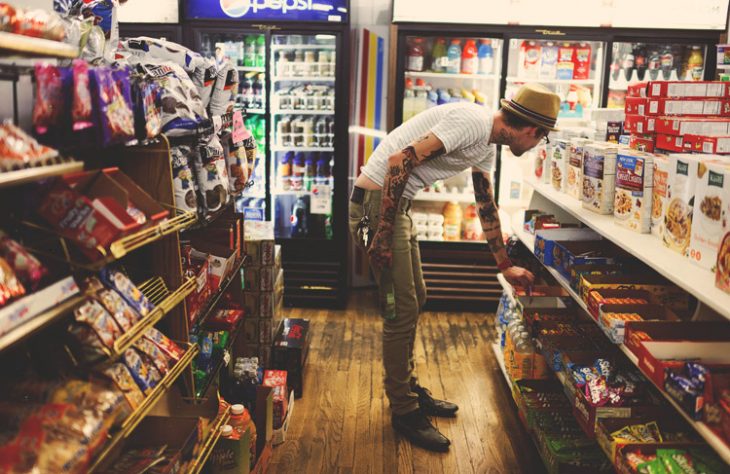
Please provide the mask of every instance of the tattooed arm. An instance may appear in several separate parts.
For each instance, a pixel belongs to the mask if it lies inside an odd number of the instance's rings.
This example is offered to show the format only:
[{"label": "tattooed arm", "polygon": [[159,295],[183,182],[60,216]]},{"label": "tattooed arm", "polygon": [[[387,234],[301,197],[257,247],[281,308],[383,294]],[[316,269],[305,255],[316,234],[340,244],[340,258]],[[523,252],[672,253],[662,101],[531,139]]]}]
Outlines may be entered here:
[{"label": "tattooed arm", "polygon": [[379,224],[368,252],[371,263],[381,268],[391,267],[392,262],[392,247],[393,229],[400,199],[405,189],[407,181],[413,169],[426,161],[437,158],[445,153],[444,145],[437,136],[430,132],[411,144],[401,151],[390,156],[382,190],[382,199]]},{"label": "tattooed arm", "polygon": [[498,267],[509,282],[513,284],[519,284],[527,289],[531,285],[535,278],[530,272],[522,268],[514,266],[507,255],[502,233],[499,215],[493,192],[489,173],[473,169],[472,176],[475,198],[482,227],[487,241],[496,261]]}]

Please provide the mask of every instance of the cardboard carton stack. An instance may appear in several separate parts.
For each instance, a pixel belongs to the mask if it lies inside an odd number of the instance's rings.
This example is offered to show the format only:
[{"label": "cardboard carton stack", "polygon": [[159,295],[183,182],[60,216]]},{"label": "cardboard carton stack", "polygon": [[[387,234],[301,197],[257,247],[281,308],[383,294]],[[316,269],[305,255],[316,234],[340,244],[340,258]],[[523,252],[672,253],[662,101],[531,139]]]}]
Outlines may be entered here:
[{"label": "cardboard carton stack", "polygon": [[730,83],[714,81],[653,81],[639,83],[629,86],[625,106],[626,117],[624,125],[625,131],[631,134],[629,145],[635,149],[648,152],[659,150],[671,152],[730,153]]}]

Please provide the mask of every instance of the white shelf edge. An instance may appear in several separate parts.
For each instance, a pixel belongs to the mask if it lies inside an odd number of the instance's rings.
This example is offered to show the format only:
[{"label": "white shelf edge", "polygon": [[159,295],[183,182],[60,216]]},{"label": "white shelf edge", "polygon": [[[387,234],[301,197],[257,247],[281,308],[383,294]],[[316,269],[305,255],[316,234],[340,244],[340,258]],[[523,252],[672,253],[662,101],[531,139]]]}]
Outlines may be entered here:
[{"label": "white shelf edge", "polygon": [[273,76],[272,79],[273,82],[335,82],[336,78],[333,76]]},{"label": "white shelf edge", "polygon": [[[704,423],[693,420],[671,396],[664,391],[663,387],[659,387],[654,384],[659,390],[664,397],[685,419],[722,458],[725,462],[730,464],[730,447]],[[549,266],[543,265],[556,280],[571,296],[574,300],[586,313],[591,320],[598,325],[598,322],[593,319],[589,314],[587,306],[580,296],[573,290],[568,281],[555,269]],[[528,234],[521,229],[516,228],[514,231],[518,238],[527,246],[530,251],[534,253],[534,237]],[[638,359],[624,344],[619,344],[618,347],[639,370]],[[653,380],[644,374],[648,381],[653,384]],[[514,217],[520,217],[518,212]]]},{"label": "white shelf edge", "polygon": [[272,115],[315,115],[330,116],[335,115],[335,111],[308,110],[301,110],[289,109],[291,110],[283,109],[278,109],[271,112]]},{"label": "white shelf edge", "polygon": [[248,72],[263,73],[267,72],[265,67],[255,67],[239,66],[235,66],[236,70],[243,72]]},{"label": "white shelf edge", "polygon": [[247,108],[246,111],[246,113],[255,114],[264,114],[266,113],[265,109],[251,109]]},{"label": "white shelf edge", "polygon": [[507,77],[507,82],[533,83],[554,84],[573,84],[594,85],[598,85],[601,81],[598,79],[547,79],[533,78],[523,78],[511,76],[512,77]]},{"label": "white shelf edge", "polygon": [[473,193],[447,193],[425,192],[418,192],[412,201],[427,202],[446,202],[455,201],[461,203],[475,203],[475,198]]},{"label": "white shelf edge", "polygon": [[490,80],[490,81],[499,79],[499,75],[495,74],[464,74],[460,73],[456,74],[452,73],[442,73],[426,71],[421,72],[413,71],[406,71],[404,76],[408,77],[437,78],[456,79],[485,80]]},{"label": "white shelf edge", "polygon": [[[535,191],[607,239],[613,242],[672,282],[730,321],[730,295],[715,287],[715,275],[711,272],[693,264],[690,260],[667,248],[652,234],[640,234],[614,224],[612,215],[599,215],[582,208],[578,201],[553,189],[548,185],[536,183],[529,179],[525,182],[533,187]],[[681,269],[681,274],[676,273]]]},{"label": "white shelf edge", "polygon": [[293,151],[298,152],[296,151],[303,152],[334,152],[334,147],[286,147],[272,146],[271,149],[272,152],[280,152]]},{"label": "white shelf edge", "polygon": [[517,306],[517,302],[514,296],[514,289],[510,283],[506,280],[503,274],[500,271],[497,275],[497,279],[500,284],[507,295],[510,301],[513,306]]},{"label": "white shelf edge", "polygon": [[308,45],[300,44],[298,45],[271,45],[271,51],[286,50],[294,50],[298,49],[303,50],[315,50],[319,49],[330,50],[336,50],[336,45],[332,44],[333,45]]},{"label": "white shelf edge", "polygon": [[512,388],[512,382],[509,377],[507,373],[504,358],[503,352],[497,343],[491,344],[496,359],[501,372],[507,384],[510,389]]}]

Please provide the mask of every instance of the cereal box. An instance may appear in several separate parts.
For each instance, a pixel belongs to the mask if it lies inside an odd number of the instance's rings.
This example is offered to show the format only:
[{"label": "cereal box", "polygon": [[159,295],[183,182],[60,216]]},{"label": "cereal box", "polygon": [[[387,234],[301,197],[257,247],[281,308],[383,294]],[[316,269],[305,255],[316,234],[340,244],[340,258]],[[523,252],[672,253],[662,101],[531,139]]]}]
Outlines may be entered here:
[{"label": "cereal box", "polygon": [[649,233],[651,226],[651,215],[653,180],[653,156],[648,154],[629,152],[620,152],[617,159],[616,184],[614,210],[615,223],[640,233]]},{"label": "cereal box", "polygon": [[726,162],[711,162],[706,164],[705,174],[698,178],[692,222],[692,229],[689,250],[690,259],[702,267],[714,271],[717,258],[717,252],[724,234],[723,225],[727,219],[728,209],[730,205],[730,165]]},{"label": "cereal box", "polygon": [[566,164],[568,160],[570,145],[569,140],[557,139],[551,142],[549,166],[550,164],[550,178],[553,188],[559,191],[564,191],[564,187],[566,171]]},{"label": "cereal box", "polygon": [[612,214],[613,210],[615,186],[617,147],[596,144],[594,145],[585,145],[583,154],[581,195],[582,207],[601,214]]},{"label": "cereal box", "polygon": [[[692,208],[694,201],[696,186],[700,169],[701,155],[683,154],[669,154],[669,179],[667,195],[667,204],[665,212],[665,224],[663,239],[665,246],[687,257],[691,235],[692,217]],[[706,170],[703,164],[702,168]]]},{"label": "cereal box", "polygon": [[575,138],[570,141],[570,149],[566,166],[566,174],[563,187],[563,191],[569,195],[577,199],[581,199],[582,177],[582,164],[585,145],[588,143],[588,140],[583,138]]},{"label": "cereal box", "polygon": [[669,173],[669,159],[664,155],[654,155],[653,160],[653,181],[651,211],[651,233],[660,239],[663,238],[665,223],[665,215],[667,200]]}]

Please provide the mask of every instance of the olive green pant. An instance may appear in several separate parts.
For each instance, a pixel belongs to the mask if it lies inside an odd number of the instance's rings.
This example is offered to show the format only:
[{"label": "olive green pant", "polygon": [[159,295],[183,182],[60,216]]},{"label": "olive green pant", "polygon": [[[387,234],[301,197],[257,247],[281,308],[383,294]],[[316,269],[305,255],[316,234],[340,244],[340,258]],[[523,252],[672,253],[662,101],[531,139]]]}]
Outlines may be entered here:
[{"label": "olive green pant", "polygon": [[[391,268],[383,270],[372,268],[379,290],[381,303],[387,291],[381,283],[384,277],[392,278],[395,301],[395,318],[389,319],[383,318],[383,334],[382,338],[385,392],[390,402],[391,410],[394,415],[406,414],[418,408],[417,395],[411,390],[417,383],[413,353],[418,319],[426,299],[426,288],[421,267],[420,253],[414,224],[410,215],[410,200],[402,199],[395,219],[392,246],[393,255]],[[382,195],[381,191],[366,191],[362,204],[349,202],[349,227],[357,246],[364,247],[357,233],[358,224],[365,214],[369,219],[369,237],[371,242],[378,226]]]}]

